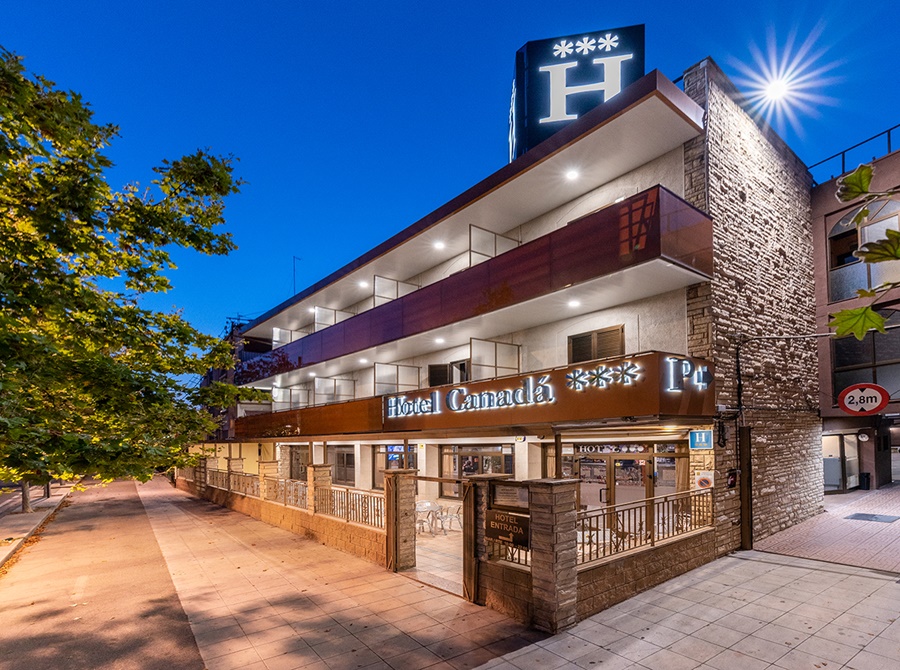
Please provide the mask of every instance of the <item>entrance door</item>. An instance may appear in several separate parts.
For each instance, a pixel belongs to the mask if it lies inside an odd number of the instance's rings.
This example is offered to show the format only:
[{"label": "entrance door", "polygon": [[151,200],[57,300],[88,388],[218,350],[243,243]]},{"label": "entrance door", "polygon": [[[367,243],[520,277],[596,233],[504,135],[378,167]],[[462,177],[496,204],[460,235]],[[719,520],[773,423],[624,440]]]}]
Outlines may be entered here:
[{"label": "entrance door", "polygon": [[634,502],[652,496],[652,482],[648,474],[648,459],[622,458],[622,454],[587,454],[575,462],[574,476],[581,479],[580,494],[580,505],[582,509],[595,509],[601,507]]}]

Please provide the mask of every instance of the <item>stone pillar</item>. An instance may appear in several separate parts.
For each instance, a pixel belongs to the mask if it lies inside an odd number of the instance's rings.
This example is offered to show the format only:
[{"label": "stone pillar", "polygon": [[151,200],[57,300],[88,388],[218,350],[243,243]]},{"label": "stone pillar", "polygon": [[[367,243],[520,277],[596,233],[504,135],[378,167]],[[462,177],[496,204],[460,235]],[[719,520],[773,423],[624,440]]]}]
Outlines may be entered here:
[{"label": "stone pillar", "polygon": [[385,494],[388,566],[395,571],[405,570],[416,566],[416,494],[415,490],[417,469],[385,470]]},{"label": "stone pillar", "polygon": [[533,620],[532,625],[538,629],[555,634],[577,623],[577,542],[576,523],[577,519],[576,498],[577,482],[573,480],[542,479],[529,482],[530,504]]},{"label": "stone pillar", "polygon": [[268,498],[266,477],[272,477],[277,479],[278,473],[278,462],[273,460],[269,461],[259,461],[258,466],[259,472],[260,494],[260,498],[264,500]]},{"label": "stone pillar", "polygon": [[307,508],[309,512],[314,513],[317,511],[316,504],[316,492],[317,488],[331,488],[332,484],[332,464],[312,464],[307,466]]},{"label": "stone pillar", "polygon": [[194,471],[194,483],[196,487],[198,495],[202,497],[205,495],[207,488],[207,459],[201,457],[197,462]]}]

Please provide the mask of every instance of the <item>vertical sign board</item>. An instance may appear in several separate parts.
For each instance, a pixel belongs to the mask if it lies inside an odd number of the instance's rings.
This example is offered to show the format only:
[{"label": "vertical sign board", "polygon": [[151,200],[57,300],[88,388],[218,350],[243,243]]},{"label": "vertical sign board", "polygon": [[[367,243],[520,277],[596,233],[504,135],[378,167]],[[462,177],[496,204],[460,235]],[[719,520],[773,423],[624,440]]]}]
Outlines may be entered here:
[{"label": "vertical sign board", "polygon": [[644,75],[644,25],[595,31],[550,39],[528,42],[516,53],[516,71],[511,93],[509,121],[509,158],[510,162],[597,106],[615,96],[624,88]]}]

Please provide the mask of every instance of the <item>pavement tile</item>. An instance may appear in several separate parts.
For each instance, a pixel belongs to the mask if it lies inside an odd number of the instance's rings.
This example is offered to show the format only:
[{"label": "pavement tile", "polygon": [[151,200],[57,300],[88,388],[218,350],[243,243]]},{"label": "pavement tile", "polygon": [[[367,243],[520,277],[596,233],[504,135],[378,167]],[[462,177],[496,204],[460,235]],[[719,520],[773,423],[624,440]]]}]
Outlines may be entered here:
[{"label": "pavement tile", "polygon": [[732,650],[745,654],[766,662],[773,663],[783,656],[791,650],[789,646],[761,638],[753,635],[749,635],[731,647]]},{"label": "pavement tile", "polygon": [[731,649],[727,649],[706,662],[706,664],[718,670],[765,670],[769,667],[769,663]]},{"label": "pavement tile", "polygon": [[668,649],[663,649],[642,659],[639,665],[652,670],[693,670],[697,665],[697,661],[688,657],[679,654]]},{"label": "pavement tile", "polygon": [[794,648],[807,639],[811,635],[771,622],[754,633],[755,636],[783,645],[787,648]]},{"label": "pavement tile", "polygon": [[691,636],[687,636],[670,645],[668,649],[682,655],[702,663],[707,661],[718,654],[722,652],[725,648],[710,642]]}]

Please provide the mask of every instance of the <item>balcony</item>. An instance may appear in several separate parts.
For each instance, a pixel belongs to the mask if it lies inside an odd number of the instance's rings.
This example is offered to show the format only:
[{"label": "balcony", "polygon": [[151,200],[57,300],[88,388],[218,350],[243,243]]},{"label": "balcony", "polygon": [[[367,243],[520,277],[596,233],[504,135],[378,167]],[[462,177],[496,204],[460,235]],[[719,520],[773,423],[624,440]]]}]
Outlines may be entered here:
[{"label": "balcony", "polygon": [[316,374],[333,376],[355,367],[349,357],[366,353],[372,358],[395,361],[434,350],[432,334],[444,330],[456,340],[473,337],[488,338],[556,321],[565,302],[577,298],[584,314],[666,292],[709,279],[712,272],[712,224],[707,216],[659,185],[569,223],[564,227],[418,290],[299,339],[237,367],[236,384],[270,385],[276,376],[279,386],[295,385],[309,379],[299,372],[317,365]]}]

